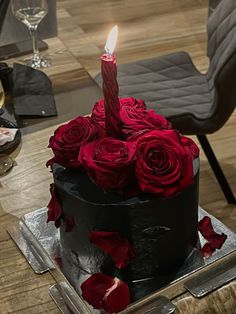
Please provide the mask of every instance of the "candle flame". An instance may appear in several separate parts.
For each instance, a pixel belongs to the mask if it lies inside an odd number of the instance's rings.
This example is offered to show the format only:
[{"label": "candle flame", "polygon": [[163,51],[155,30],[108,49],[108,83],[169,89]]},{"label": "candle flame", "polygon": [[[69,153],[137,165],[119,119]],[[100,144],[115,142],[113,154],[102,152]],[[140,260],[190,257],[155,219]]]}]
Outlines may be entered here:
[{"label": "candle flame", "polygon": [[117,25],[113,27],[109,33],[107,39],[106,43],[105,48],[106,53],[110,54],[114,54],[113,53],[115,49],[118,35],[118,27]]}]

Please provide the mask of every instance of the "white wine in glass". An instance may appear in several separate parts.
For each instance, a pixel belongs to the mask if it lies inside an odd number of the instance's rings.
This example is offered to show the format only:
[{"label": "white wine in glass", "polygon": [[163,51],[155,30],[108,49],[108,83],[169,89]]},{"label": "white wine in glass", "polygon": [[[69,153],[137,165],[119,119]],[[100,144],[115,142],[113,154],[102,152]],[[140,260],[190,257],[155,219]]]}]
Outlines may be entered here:
[{"label": "white wine in glass", "polygon": [[5,102],[5,94],[0,80],[0,107],[1,109],[4,104]]},{"label": "white wine in glass", "polygon": [[[0,176],[5,175],[14,165],[14,163],[11,157],[5,154],[1,153],[0,154]],[[4,90],[0,79],[0,110],[3,105],[4,105],[5,101],[5,95]],[[1,117],[0,119],[0,133],[1,131]],[[1,133],[0,135],[1,137]]]},{"label": "white wine in glass", "polygon": [[5,95],[4,90],[0,79],[0,110],[2,108],[5,103]]},{"label": "white wine in glass", "polygon": [[31,59],[25,60],[26,64],[34,68],[41,68],[50,66],[50,60],[44,57],[40,56],[37,43],[37,29],[39,24],[42,20],[48,13],[48,7],[47,0],[11,0],[11,5],[13,13],[19,21],[26,25],[31,35],[33,48],[33,55]]}]

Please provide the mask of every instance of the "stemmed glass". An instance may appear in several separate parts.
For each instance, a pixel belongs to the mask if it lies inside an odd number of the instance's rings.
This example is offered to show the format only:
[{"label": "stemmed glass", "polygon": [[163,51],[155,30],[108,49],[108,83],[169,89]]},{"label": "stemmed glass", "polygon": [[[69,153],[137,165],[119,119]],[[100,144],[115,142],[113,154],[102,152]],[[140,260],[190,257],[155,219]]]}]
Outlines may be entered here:
[{"label": "stemmed glass", "polygon": [[26,64],[34,68],[42,68],[50,66],[50,61],[44,57],[40,56],[37,44],[37,29],[39,24],[42,20],[48,13],[48,7],[47,0],[11,0],[11,5],[13,14],[15,15],[17,19],[26,25],[30,33],[32,39],[33,49],[33,55],[31,59],[25,60]]},{"label": "stemmed glass", "polygon": [[5,95],[4,90],[0,79],[0,110],[3,105],[4,105],[5,101]]}]

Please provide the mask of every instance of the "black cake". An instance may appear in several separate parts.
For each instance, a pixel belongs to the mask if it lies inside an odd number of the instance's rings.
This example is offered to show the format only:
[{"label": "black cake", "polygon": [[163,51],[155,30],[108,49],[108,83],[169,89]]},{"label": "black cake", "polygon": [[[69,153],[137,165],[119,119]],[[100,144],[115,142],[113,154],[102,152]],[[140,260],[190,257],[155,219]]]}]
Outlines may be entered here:
[{"label": "black cake", "polygon": [[74,217],[75,225],[71,232],[66,232],[63,224],[60,229],[60,237],[62,249],[62,262],[68,263],[86,274],[92,274],[98,272],[114,275],[115,269],[115,262],[105,253],[89,241],[89,235],[92,230],[119,232],[125,235],[133,246],[136,253],[134,260],[121,270],[123,280],[129,282],[141,280],[172,272],[180,267],[198,241],[198,195],[199,173],[199,159],[194,159],[194,181],[189,187],[174,197],[166,199],[161,199],[149,194],[143,194],[130,198],[114,193],[106,192],[98,186],[84,173],[77,169],[68,169],[54,164],[53,171],[57,195],[62,208],[62,216]]}]

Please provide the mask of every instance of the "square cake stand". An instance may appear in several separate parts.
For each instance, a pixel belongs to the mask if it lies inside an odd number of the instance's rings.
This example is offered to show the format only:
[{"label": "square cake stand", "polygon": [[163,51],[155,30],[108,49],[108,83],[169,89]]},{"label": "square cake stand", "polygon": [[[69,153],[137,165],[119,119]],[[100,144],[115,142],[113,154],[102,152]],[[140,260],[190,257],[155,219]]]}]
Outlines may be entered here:
[{"label": "square cake stand", "polygon": [[[21,217],[18,223],[8,228],[8,232],[35,272],[39,274],[49,271],[52,275],[57,283],[49,288],[49,293],[62,313],[101,313],[100,311],[94,310],[84,301],[67,279],[72,278],[74,274],[72,269],[68,268],[64,274],[60,268],[60,235],[59,230],[55,228],[54,223],[46,223],[47,217],[47,208],[40,208]],[[217,233],[223,233],[227,235],[227,239],[220,250],[216,250],[210,258],[202,258],[198,248],[194,249],[181,267],[166,287],[183,282],[182,291],[188,290],[194,297],[200,298],[236,278],[236,254],[232,254],[236,249],[236,234],[229,229],[222,223],[218,220],[199,207],[199,220],[206,216],[211,218],[213,227]],[[175,312],[175,305],[167,298],[159,293],[156,297],[154,292],[153,292],[133,303],[121,313],[159,313],[168,314]],[[205,240],[200,235],[200,243],[203,244]],[[220,264],[215,262],[223,260]],[[158,286],[156,290],[161,289]],[[223,257],[229,256],[228,259]],[[189,275],[195,274],[194,277]],[[207,267],[212,264],[212,267]]]}]

